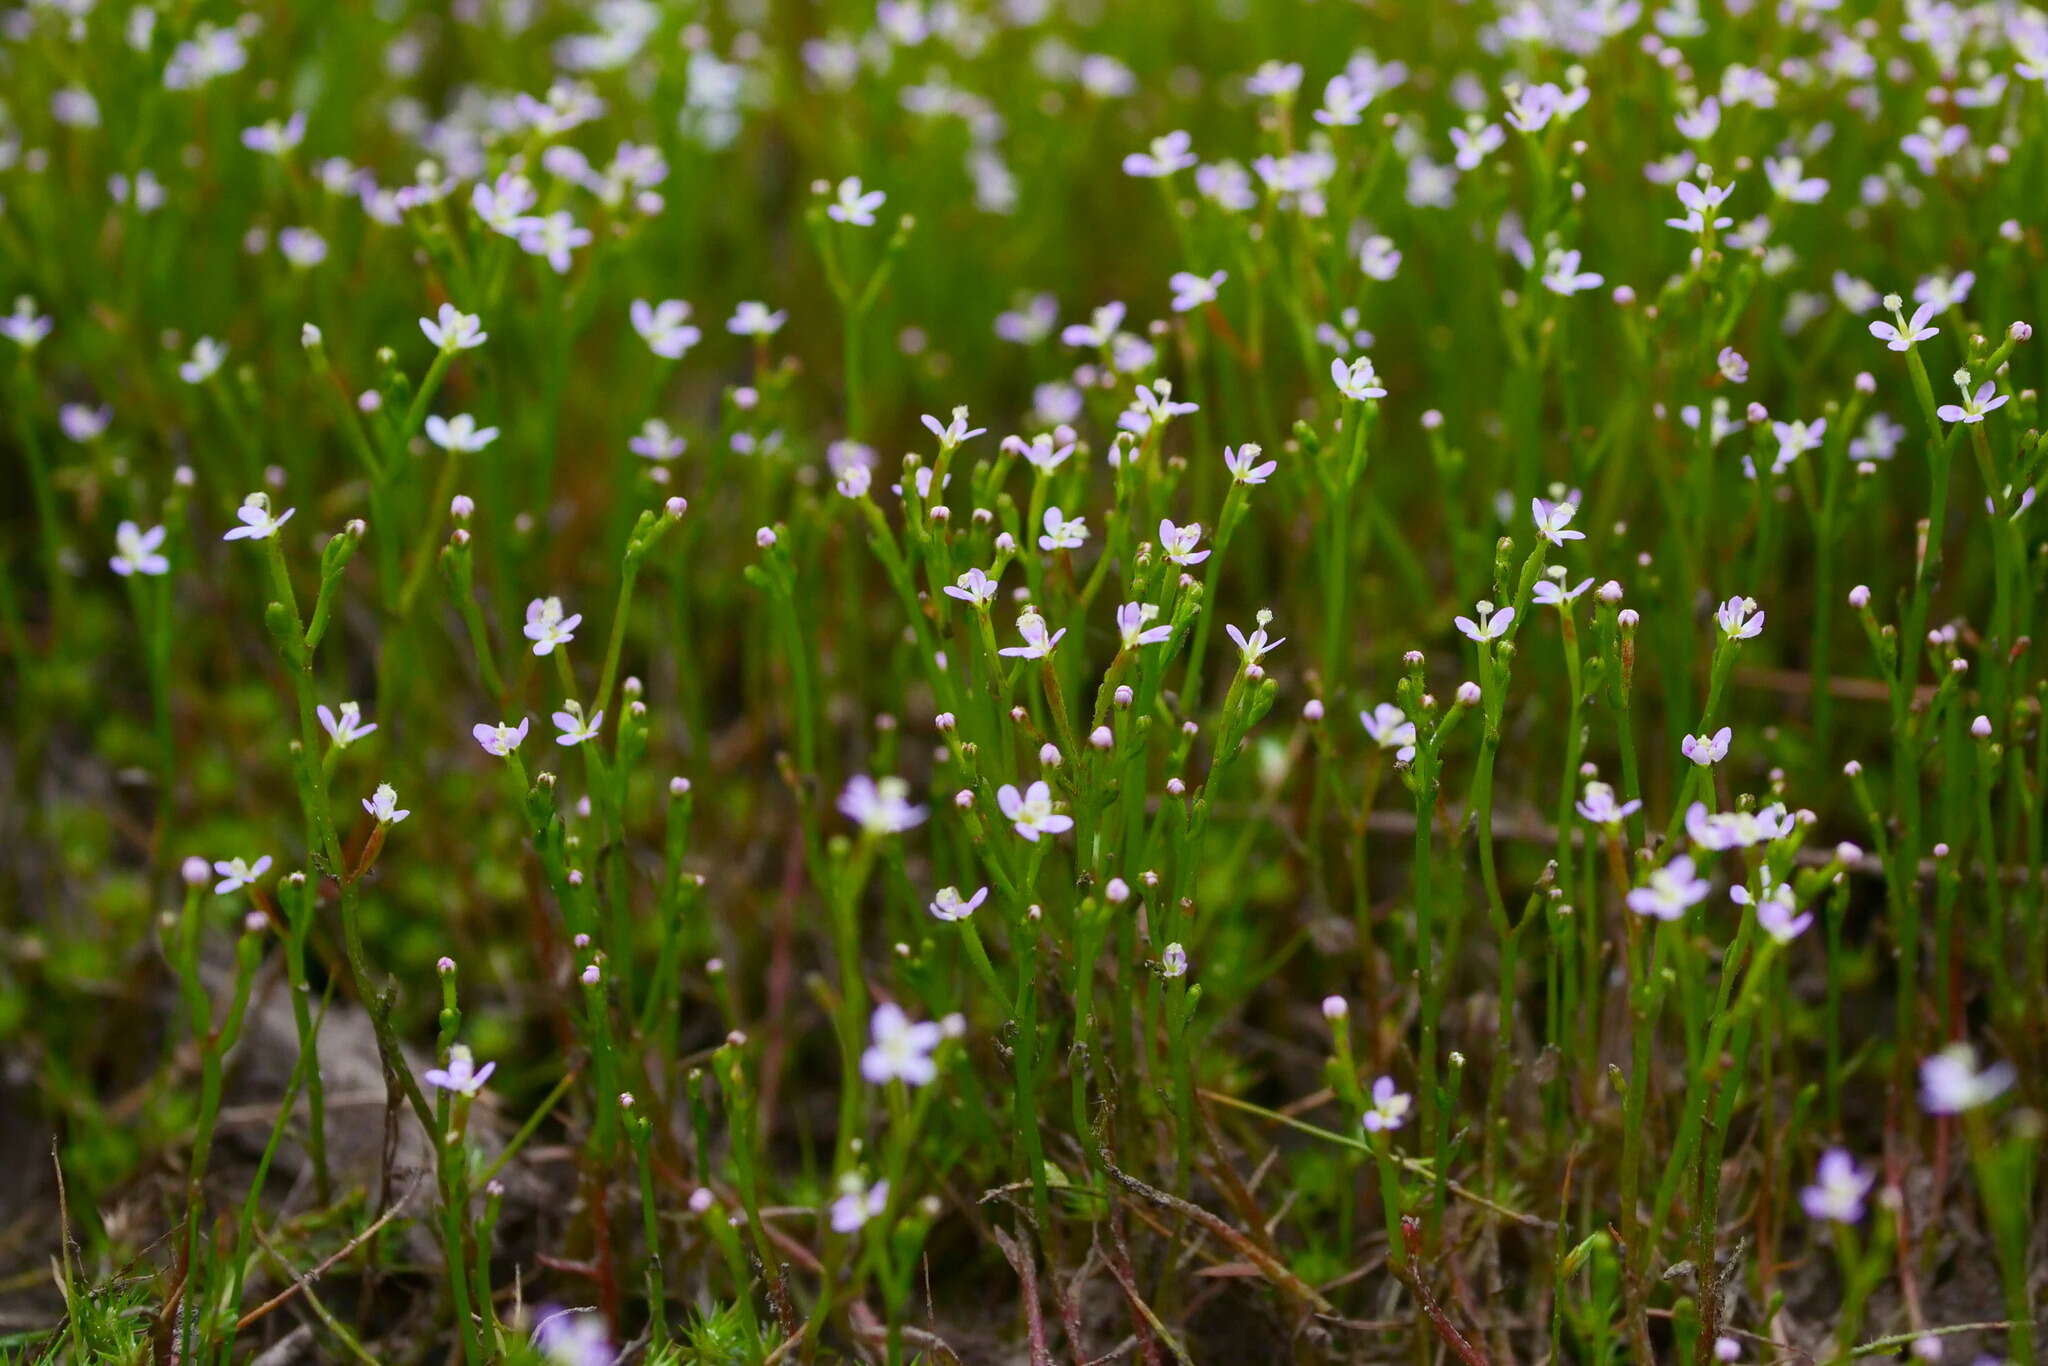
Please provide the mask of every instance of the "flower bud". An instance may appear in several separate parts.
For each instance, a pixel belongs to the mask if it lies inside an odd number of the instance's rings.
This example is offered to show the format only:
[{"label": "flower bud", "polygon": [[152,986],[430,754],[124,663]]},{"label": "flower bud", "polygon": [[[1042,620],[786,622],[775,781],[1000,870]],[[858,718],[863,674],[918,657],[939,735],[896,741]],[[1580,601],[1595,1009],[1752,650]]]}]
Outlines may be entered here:
[{"label": "flower bud", "polygon": [[1114,745],[1114,735],[1106,724],[1095,728],[1089,735],[1089,743],[1094,747],[1100,750],[1108,750]]},{"label": "flower bud", "polygon": [[971,790],[963,788],[955,793],[954,804],[959,810],[971,809],[974,804],[974,795]]},{"label": "flower bud", "polygon": [[2009,327],[2008,334],[2011,339],[2016,342],[2024,342],[2030,340],[2032,333],[2032,327],[2028,322],[2015,320]]},{"label": "flower bud", "polygon": [[1304,704],[1302,712],[1303,719],[1311,724],[1322,722],[1324,715],[1324,704],[1319,698],[1311,698]]},{"label": "flower bud", "polygon": [[1185,793],[1185,785],[1183,780],[1177,777],[1167,779],[1165,789],[1169,795],[1178,797]]},{"label": "flower bud", "polygon": [[1120,708],[1127,708],[1131,706],[1134,700],[1134,691],[1129,685],[1119,685],[1113,695],[1114,704]]},{"label": "flower bud", "polygon": [[1120,904],[1127,900],[1130,894],[1130,888],[1122,877],[1112,877],[1106,885],[1104,894],[1109,903]]},{"label": "flower bud", "polygon": [[1339,995],[1331,995],[1324,998],[1321,1004],[1322,1013],[1326,1020],[1334,1022],[1348,1018],[1349,1009],[1347,1000]]},{"label": "flower bud", "polygon": [[933,722],[935,729],[943,733],[950,732],[956,727],[956,719],[954,714],[949,712],[941,712],[935,716]]},{"label": "flower bud", "polygon": [[1871,598],[1871,593],[1867,585],[1859,584],[1852,588],[1848,595],[1848,603],[1854,609],[1860,610],[1868,606]]},{"label": "flower bud", "polygon": [[1049,742],[1041,746],[1038,756],[1040,763],[1047,767],[1057,768],[1063,763],[1063,757],[1057,746]]},{"label": "flower bud", "polygon": [[770,527],[764,526],[756,530],[755,538],[757,546],[764,549],[774,546],[777,541],[776,532]]},{"label": "flower bud", "polygon": [[211,866],[204,857],[192,856],[185,859],[181,866],[181,875],[187,886],[198,887],[205,886],[211,875]]},{"label": "flower bud", "polygon": [[456,971],[457,965],[453,958],[444,955],[437,960],[436,968],[438,973],[443,976],[451,975]]},{"label": "flower bud", "polygon": [[1478,705],[1482,698],[1481,690],[1476,682],[1468,680],[1459,684],[1456,694],[1456,700],[1460,705],[1469,707]]},{"label": "flower bud", "polygon": [[1971,722],[1971,734],[1978,739],[1989,739],[1993,732],[1992,724],[1988,716],[1980,714]]}]

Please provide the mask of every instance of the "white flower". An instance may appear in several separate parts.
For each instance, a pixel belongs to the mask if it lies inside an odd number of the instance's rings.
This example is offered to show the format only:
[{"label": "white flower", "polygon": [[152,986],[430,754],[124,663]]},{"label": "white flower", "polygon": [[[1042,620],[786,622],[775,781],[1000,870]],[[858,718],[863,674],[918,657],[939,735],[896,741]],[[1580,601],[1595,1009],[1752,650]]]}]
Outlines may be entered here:
[{"label": "white flower", "polygon": [[59,407],[59,425],[68,439],[80,444],[90,443],[103,435],[111,423],[113,412],[111,405],[102,405],[96,408],[84,404],[66,403]]},{"label": "white flower", "polygon": [[472,1052],[466,1045],[457,1044],[450,1047],[446,1068],[429,1068],[422,1073],[422,1080],[432,1087],[467,1097],[474,1097],[494,1072],[495,1062],[487,1063],[481,1068],[475,1067]]},{"label": "white flower", "polygon": [[1915,301],[1933,306],[1938,312],[1944,312],[1967,301],[1975,279],[1974,271],[1963,271],[1952,277],[1938,274],[1925,277],[1916,283],[1913,293]]},{"label": "white flower", "polygon": [[51,315],[39,314],[34,300],[25,294],[16,298],[12,313],[0,318],[0,335],[4,335],[24,350],[32,350],[48,336],[54,325]]},{"label": "white flower", "polygon": [[1792,203],[1816,203],[1826,196],[1830,181],[1822,178],[1805,176],[1803,162],[1798,156],[1781,159],[1766,157],[1764,161],[1765,173],[1775,195]]},{"label": "white flower", "polygon": [[561,733],[556,738],[558,745],[572,748],[594,738],[598,735],[605,713],[601,709],[586,717],[576,708],[551,713],[551,721]]},{"label": "white flower", "polygon": [[1801,1204],[1808,1216],[1816,1220],[1852,1224],[1860,1222],[1865,1212],[1864,1200],[1876,1182],[1876,1172],[1859,1166],[1848,1152],[1840,1148],[1830,1148],[1824,1152],[1818,1163],[1815,1183],[1801,1190]]},{"label": "white flower", "polygon": [[969,439],[985,433],[985,428],[969,428],[969,411],[964,405],[952,409],[950,422],[943,424],[929,413],[921,415],[922,424],[939,440],[943,451],[950,451]]},{"label": "white flower", "polygon": [[401,822],[409,816],[409,810],[396,808],[397,794],[390,783],[382,783],[375,790],[372,797],[363,799],[361,807],[381,825],[391,825]]},{"label": "white flower", "polygon": [[[1162,378],[1149,384],[1135,386],[1132,406],[1119,416],[1118,426],[1142,437],[1155,426],[1162,427],[1176,417],[1197,411],[1199,405],[1171,399],[1172,385]],[[1112,449],[1111,462],[1116,464],[1117,454]]]},{"label": "white flower", "polygon": [[1021,646],[1004,647],[997,652],[1002,656],[1029,659],[1042,659],[1048,657],[1066,633],[1065,627],[1049,635],[1043,617],[1034,610],[1027,608],[1017,618],[1017,629],[1025,644]]},{"label": "white flower", "polygon": [[1728,752],[1732,734],[1732,727],[1724,726],[1712,735],[1686,735],[1682,742],[1682,752],[1685,757],[1701,767],[1711,766],[1724,758]]},{"label": "white flower", "polygon": [[300,226],[287,226],[277,231],[276,244],[289,265],[297,269],[309,269],[322,263],[328,255],[328,243],[316,230]]},{"label": "white flower", "polygon": [[245,148],[261,153],[281,157],[300,145],[303,140],[307,119],[304,111],[294,111],[287,120],[271,119],[262,124],[246,128],[241,132],[240,139]]},{"label": "white flower", "polygon": [[1202,528],[1198,522],[1176,527],[1170,520],[1162,519],[1159,526],[1159,535],[1162,551],[1168,561],[1179,566],[1192,566],[1210,557],[1211,551],[1194,549],[1201,538]]},{"label": "white flower", "polygon": [[1578,86],[1567,92],[1552,83],[1542,83],[1529,88],[1509,87],[1506,91],[1509,103],[1507,121],[1520,131],[1531,133],[1541,130],[1555,118],[1560,121],[1567,119],[1587,102],[1590,96],[1589,87]]},{"label": "white flower", "polygon": [[488,340],[488,335],[482,328],[479,316],[462,312],[449,302],[439,306],[437,319],[422,318],[418,321],[422,331],[429,341],[444,352],[451,353],[480,346]]},{"label": "white flower", "polygon": [[532,643],[535,656],[545,656],[561,645],[571,642],[582,619],[580,614],[565,614],[560,597],[531,599],[527,608],[523,633]]},{"label": "white flower", "polygon": [[1348,363],[1340,359],[1333,359],[1329,368],[1333,381],[1345,398],[1355,401],[1363,401],[1385,397],[1387,391],[1382,387],[1370,358],[1362,356]]},{"label": "white flower", "polygon": [[2009,1062],[1998,1062],[1979,1070],[1976,1050],[1969,1043],[1958,1041],[1923,1061],[1920,1070],[1922,1108],[1930,1114],[1956,1114],[1987,1104],[2010,1087],[2016,1079],[2015,1068]]},{"label": "white flower", "polygon": [[1827,425],[1826,417],[1809,422],[1771,422],[1772,432],[1779,444],[1773,463],[1773,474],[1781,473],[1804,452],[1817,449],[1823,444]]},{"label": "white flower", "polygon": [[1176,979],[1185,975],[1188,970],[1189,962],[1184,946],[1178,942],[1173,942],[1166,945],[1161,954],[1160,963],[1160,971],[1163,978]]},{"label": "white flower", "polygon": [[1328,80],[1324,88],[1323,105],[1313,115],[1315,121],[1325,126],[1357,126],[1361,121],[1363,112],[1377,95],[1377,90],[1369,84],[1357,83],[1344,73],[1338,73]]},{"label": "white flower", "polygon": [[1072,428],[1060,427],[1053,433],[1041,433],[1027,442],[1022,437],[1013,435],[1004,439],[1001,448],[1005,452],[1020,455],[1034,468],[1044,473],[1052,473],[1070,458],[1075,448]]},{"label": "white flower", "polygon": [[1127,175],[1142,178],[1162,178],[1171,176],[1179,170],[1195,165],[1198,159],[1190,152],[1191,138],[1187,131],[1177,130],[1150,141],[1148,152],[1127,154],[1121,166]]},{"label": "white flower", "polygon": [[1704,803],[1696,802],[1687,810],[1686,822],[1688,835],[1699,848],[1717,852],[1769,843],[1791,833],[1795,822],[1781,803],[1774,803],[1758,811],[1741,811],[1715,814],[1709,813]]},{"label": "white flower", "polygon": [[1707,141],[1717,131],[1721,121],[1721,106],[1719,100],[1710,95],[1692,108],[1678,114],[1674,121],[1678,132],[1688,140],[1698,142]]},{"label": "white flower", "polygon": [[1213,302],[1218,296],[1219,287],[1228,279],[1227,272],[1220,270],[1206,276],[1183,271],[1173,273],[1168,283],[1173,293],[1171,307],[1174,312],[1187,312]]},{"label": "white flower", "polygon": [[889,776],[876,780],[864,774],[858,774],[849,779],[838,800],[838,810],[872,836],[902,833],[924,822],[928,816],[928,808],[909,802],[910,785],[901,777]]},{"label": "white flower", "polygon": [[1359,720],[1370,738],[1383,750],[1395,749],[1397,762],[1406,763],[1412,760],[1416,751],[1417,731],[1413,722],[1407,719],[1399,707],[1384,702],[1376,704],[1371,710],[1359,712]]},{"label": "white flower", "polygon": [[472,191],[471,202],[473,210],[490,230],[506,236],[517,236],[521,221],[538,202],[538,192],[528,178],[515,172],[501,172],[492,183],[477,182]]},{"label": "white flower", "polygon": [[1536,604],[1553,606],[1562,611],[1591,586],[1593,580],[1589,576],[1567,590],[1560,581],[1546,577],[1538,580],[1532,587],[1532,599]]},{"label": "white flower", "polygon": [[1555,250],[1550,253],[1540,282],[1553,292],[1568,297],[1577,293],[1597,288],[1604,283],[1604,275],[1580,271],[1581,253],[1575,250]]},{"label": "white flower", "polygon": [[839,223],[857,226],[874,226],[875,212],[886,201],[886,194],[878,190],[864,192],[861,179],[855,176],[842,179],[836,188],[836,199],[826,207],[826,214]]},{"label": "white flower", "polygon": [[1163,642],[1171,638],[1173,628],[1170,624],[1150,625],[1159,615],[1160,607],[1148,603],[1126,602],[1118,607],[1116,616],[1123,649],[1135,649],[1144,645]]},{"label": "white flower", "polygon": [[993,600],[998,590],[998,581],[977,567],[968,569],[957,578],[954,584],[945,586],[942,591],[948,596],[978,606],[983,605]]},{"label": "white flower", "polygon": [[[1796,894],[1789,883],[1771,881],[1771,871],[1767,865],[1761,869],[1764,893],[1753,901],[1758,925],[1780,945],[1790,943],[1811,926],[1815,916],[1810,912],[1799,914]],[[1730,898],[1739,904],[1752,904],[1752,899],[1746,887],[1738,886],[1730,889]]]},{"label": "white flower", "polygon": [[576,224],[570,213],[559,210],[543,216],[528,216],[517,221],[517,241],[520,248],[528,254],[544,257],[556,274],[566,274],[571,267],[573,250],[587,245],[594,239],[591,231]]},{"label": "white flower", "polygon": [[1946,404],[1938,408],[1937,415],[1940,420],[1951,423],[1972,424],[1981,422],[1985,415],[2008,403],[2010,395],[1996,393],[1996,380],[1986,379],[1973,393],[1968,389],[1968,371],[1957,371],[1957,382],[1963,396],[1962,405]]},{"label": "white flower", "polygon": [[1536,530],[1542,538],[1553,545],[1561,547],[1569,540],[1584,539],[1584,533],[1566,529],[1578,510],[1574,501],[1551,502],[1537,497],[1531,501],[1531,515]]},{"label": "white flower", "polygon": [[929,906],[930,913],[936,918],[948,922],[964,920],[971,916],[987,897],[989,889],[984,885],[970,897],[963,899],[955,886],[939,888]]},{"label": "white flower", "polygon": [[1359,259],[1360,270],[1369,278],[1382,283],[1394,279],[1404,256],[1389,237],[1378,234],[1366,236],[1361,245]]},{"label": "white flower", "polygon": [[701,330],[687,322],[691,312],[690,304],[682,300],[672,299],[651,305],[643,299],[634,299],[628,312],[634,329],[656,355],[668,359],[678,359],[701,339]]},{"label": "white flower", "polygon": [[159,525],[143,532],[135,522],[124,520],[117,525],[115,539],[117,553],[109,561],[111,568],[124,577],[136,574],[159,576],[167,573],[170,567],[169,560],[158,551],[168,535],[166,527]]},{"label": "white flower", "polygon": [[189,359],[179,365],[179,376],[188,384],[200,384],[215,374],[223,363],[227,354],[227,346],[209,337],[201,337],[194,345]]},{"label": "white flower", "polygon": [[1233,624],[1226,623],[1225,632],[1240,649],[1242,662],[1245,667],[1257,666],[1263,657],[1285,641],[1285,637],[1269,639],[1264,626],[1270,619],[1271,613],[1262,611],[1258,616],[1259,626],[1248,636],[1244,634]]},{"label": "white flower", "polygon": [[1761,633],[1766,614],[1758,609],[1754,599],[1739,596],[1726,599],[1716,610],[1717,623],[1730,640],[1751,639]]},{"label": "white flower", "polygon": [[1679,180],[1674,187],[1681,206],[1687,210],[1685,217],[1666,219],[1667,225],[1693,234],[1704,234],[1710,225],[1717,229],[1732,226],[1733,218],[1712,216],[1733,192],[1733,186],[1701,185],[1691,180]]},{"label": "white flower", "polygon": [[1246,443],[1234,449],[1227,446],[1224,450],[1224,461],[1235,482],[1247,485],[1262,485],[1277,469],[1277,461],[1258,462],[1263,452],[1260,444]]},{"label": "white flower", "polygon": [[1363,1128],[1372,1133],[1388,1132],[1402,1128],[1412,1104],[1412,1098],[1407,1094],[1398,1091],[1392,1077],[1382,1076],[1376,1080],[1372,1088],[1372,1107],[1363,1115]]},{"label": "white flower", "polygon": [[872,1218],[880,1216],[886,1209],[890,1184],[884,1178],[863,1192],[856,1184],[833,1201],[829,1209],[829,1220],[833,1231],[843,1234],[855,1232]]},{"label": "white flower", "polygon": [[271,517],[267,495],[260,493],[251,493],[237,509],[236,515],[242,524],[225,532],[223,540],[256,539],[267,539],[276,535],[279,530],[295,513],[295,509],[287,509],[281,516]]},{"label": "white flower", "polygon": [[893,1080],[900,1080],[911,1086],[926,1085],[937,1076],[937,1067],[931,1056],[941,1040],[943,1031],[936,1022],[911,1022],[901,1008],[890,1002],[876,1007],[871,1019],[871,1043],[862,1055],[861,1072],[870,1083],[881,1085]]},{"label": "white flower", "polygon": [[1498,124],[1488,123],[1475,131],[1453,126],[1449,135],[1455,149],[1454,164],[1458,170],[1468,172],[1477,168],[1487,156],[1504,144],[1506,134]]},{"label": "white flower", "polygon": [[774,335],[783,325],[787,318],[786,310],[769,310],[764,303],[749,300],[740,302],[726,325],[728,331],[734,335],[766,338]]},{"label": "white flower", "polygon": [[214,888],[215,894],[224,895],[254,884],[256,880],[265,874],[272,865],[272,857],[265,855],[260,857],[252,864],[239,857],[229,860],[213,862],[213,870],[220,878]]},{"label": "white flower", "polygon": [[1590,781],[1585,786],[1583,798],[1574,804],[1582,818],[1595,825],[1618,826],[1630,815],[1641,808],[1642,802],[1638,799],[1619,804],[1614,803],[1614,788],[1604,782]]},{"label": "white flower", "polygon": [[360,704],[354,700],[339,703],[338,712],[321,703],[316,709],[317,718],[336,749],[342,749],[376,731],[379,726],[375,723],[363,724]]},{"label": "white flower", "polygon": [[474,417],[465,413],[446,420],[436,413],[425,418],[425,433],[433,444],[447,451],[471,453],[485,449],[500,433],[497,427],[478,427]]},{"label": "white flower", "polygon": [[1116,300],[1093,309],[1087,324],[1070,324],[1062,330],[1061,340],[1066,345],[1096,349],[1107,347],[1116,336],[1126,313],[1126,305]]},{"label": "white flower", "polygon": [[[1894,307],[1894,322],[1873,321],[1868,324],[1869,333],[1887,344],[1888,349],[1897,352],[1909,351],[1916,344],[1938,334],[1940,329],[1925,325],[1937,311],[1934,302],[1923,302],[1915,310],[1909,321],[1905,316],[1902,307]],[[1887,296],[1887,302],[1897,303],[1897,295]]]},{"label": "white flower", "polygon": [[687,447],[687,439],[673,431],[666,422],[659,418],[649,418],[643,424],[639,433],[629,439],[628,447],[631,452],[646,459],[658,462],[666,462],[682,454]]},{"label": "white flower", "polygon": [[1049,783],[1038,779],[1022,792],[1015,785],[1006,784],[1000,787],[997,794],[999,808],[1018,834],[1029,841],[1036,842],[1042,835],[1057,834],[1071,829],[1074,823],[1071,817],[1054,811]]},{"label": "white flower", "polygon": [[1083,517],[1068,519],[1057,505],[1046,508],[1043,517],[1044,534],[1038,538],[1041,549],[1048,551],[1078,548],[1087,541],[1089,533]]},{"label": "white flower", "polygon": [[1490,603],[1480,602],[1476,609],[1479,614],[1478,623],[1462,615],[1454,618],[1454,623],[1459,631],[1474,642],[1483,644],[1499,638],[1504,635],[1515,617],[1515,608],[1507,607],[1494,611]]},{"label": "white flower", "polygon": [[528,735],[530,720],[522,719],[516,727],[501,723],[496,725],[479,723],[472,727],[472,735],[486,752],[497,757],[510,757]]},{"label": "white flower", "polygon": [[1691,906],[1703,900],[1711,890],[1709,882],[1696,876],[1694,861],[1687,855],[1680,855],[1651,874],[1647,885],[1630,890],[1626,899],[1629,910],[1666,921],[1676,920]]}]

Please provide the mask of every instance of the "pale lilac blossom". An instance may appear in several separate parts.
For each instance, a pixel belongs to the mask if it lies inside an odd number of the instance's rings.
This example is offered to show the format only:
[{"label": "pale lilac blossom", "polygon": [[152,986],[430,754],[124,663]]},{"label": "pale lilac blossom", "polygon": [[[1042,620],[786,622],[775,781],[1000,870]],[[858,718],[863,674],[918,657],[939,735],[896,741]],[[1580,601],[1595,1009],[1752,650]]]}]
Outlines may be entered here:
[{"label": "pale lilac blossom", "polygon": [[1005,784],[998,789],[997,798],[999,808],[1006,819],[1010,820],[1016,833],[1027,840],[1036,843],[1042,836],[1063,833],[1073,827],[1073,817],[1054,811],[1049,783],[1038,779],[1021,792],[1015,785]]}]

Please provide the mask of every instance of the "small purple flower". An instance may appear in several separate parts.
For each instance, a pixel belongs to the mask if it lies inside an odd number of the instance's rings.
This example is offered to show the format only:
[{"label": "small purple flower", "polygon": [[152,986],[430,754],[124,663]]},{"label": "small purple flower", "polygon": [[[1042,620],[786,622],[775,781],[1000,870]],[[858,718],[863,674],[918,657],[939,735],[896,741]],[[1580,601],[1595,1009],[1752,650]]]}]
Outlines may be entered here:
[{"label": "small purple flower", "polygon": [[486,1063],[480,1068],[475,1067],[472,1052],[466,1045],[457,1044],[450,1047],[448,1063],[445,1068],[439,1067],[427,1069],[421,1077],[429,1085],[438,1089],[467,1097],[474,1097],[488,1080],[495,1069],[495,1062]]},{"label": "small purple flower", "polygon": [[1860,1222],[1865,1214],[1864,1201],[1876,1181],[1876,1172],[1859,1166],[1846,1149],[1830,1148],[1822,1156],[1818,1164],[1815,1183],[1801,1190],[1801,1203],[1809,1217],[1816,1220],[1853,1224]]}]

